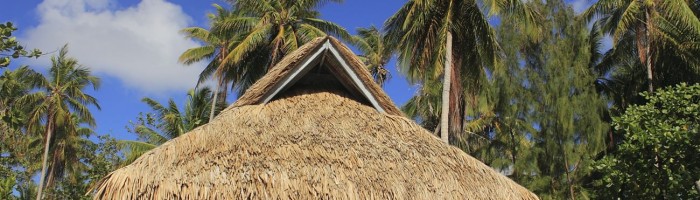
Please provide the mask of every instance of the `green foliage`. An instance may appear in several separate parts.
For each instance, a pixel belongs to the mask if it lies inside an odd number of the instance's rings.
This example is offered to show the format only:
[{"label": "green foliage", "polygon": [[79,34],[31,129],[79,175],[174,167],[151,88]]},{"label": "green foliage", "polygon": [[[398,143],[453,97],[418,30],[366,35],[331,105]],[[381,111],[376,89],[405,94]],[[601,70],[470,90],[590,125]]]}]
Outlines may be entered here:
[{"label": "green foliage", "polygon": [[391,75],[385,66],[389,61],[391,59],[392,51],[384,42],[384,34],[379,31],[374,25],[367,28],[357,28],[358,35],[353,36],[351,42],[362,52],[358,56],[366,66],[374,78],[375,82],[381,86],[383,86],[386,81],[391,78]]},{"label": "green foliage", "polygon": [[0,199],[10,199],[14,196],[12,196],[12,191],[15,185],[15,178],[11,174],[0,172],[0,175],[2,175],[0,179]]},{"label": "green foliage", "polygon": [[[126,129],[139,137],[134,141],[116,140],[108,136],[100,136],[97,144],[88,138],[97,135],[89,128],[96,125],[88,107],[92,105],[99,107],[95,98],[83,92],[88,87],[99,88],[99,80],[62,49],[45,76],[26,67],[3,71],[0,77],[0,199],[30,199],[36,196],[38,187],[34,180],[42,166],[40,161],[42,150],[46,150],[43,178],[48,178],[45,199],[90,199],[89,191],[101,178],[121,165],[129,164],[143,153],[210,121],[210,114],[223,109],[229,88],[241,94],[286,55],[316,37],[334,35],[352,43],[362,52],[360,56],[380,85],[391,77],[385,67],[393,52],[397,53],[399,69],[410,82],[422,84],[420,90],[402,109],[427,129],[438,133],[443,100],[455,106],[454,113],[465,124],[451,142],[539,195],[541,199],[585,199],[592,198],[649,199],[700,199],[694,183],[700,179],[700,85],[682,84],[650,94],[637,95],[648,85],[667,86],[685,82],[692,84],[700,82],[700,26],[698,1],[628,0],[598,0],[579,20],[564,0],[533,1],[505,0],[410,0],[386,21],[384,33],[375,27],[359,28],[357,36],[350,36],[343,27],[320,18],[319,5],[342,0],[239,0],[232,2],[231,10],[215,4],[215,13],[210,14],[210,29],[192,27],[181,30],[187,37],[201,41],[204,45],[184,51],[179,60],[186,64],[207,61],[207,66],[200,75],[199,84],[213,77],[218,80],[218,89],[201,88],[190,91],[183,109],[171,98],[165,105],[146,97],[142,101],[151,107],[152,112],[140,114]],[[42,53],[38,50],[25,50],[12,35],[17,29],[11,22],[0,24],[0,67],[8,66],[11,60],[21,57],[37,58]],[[453,55],[454,87],[449,99],[441,99],[443,76],[446,54]],[[605,34],[614,36],[615,47],[604,54],[598,52]],[[496,30],[490,26],[489,18],[499,14],[502,22]],[[453,49],[449,53],[446,47],[447,35],[453,35]],[[654,79],[649,83],[646,70],[653,67]],[[614,119],[615,130],[608,131],[609,124],[603,119]],[[584,21],[597,20],[589,32]],[[46,136],[53,136],[48,145],[43,146]]]},{"label": "green foliage", "polygon": [[111,172],[117,169],[117,168],[123,159],[120,154],[120,150],[118,140],[108,135],[99,135],[98,138],[98,143],[93,143],[84,151],[92,153],[87,155],[85,160],[90,166],[87,172],[88,185],[92,186],[106,175]]},{"label": "green foliage", "polygon": [[5,24],[0,23],[0,68],[10,65],[11,59],[15,59],[21,57],[32,57],[37,58],[43,53],[37,49],[29,50],[29,51],[19,44],[15,37],[12,36],[12,32],[16,31],[18,29],[10,22],[3,23]]},{"label": "green foliage", "polygon": [[[246,77],[241,69],[245,70],[245,64],[241,64],[233,65],[229,63],[224,63],[223,60],[228,54],[233,46],[240,37],[239,33],[223,32],[213,32],[201,27],[189,27],[179,31],[186,35],[186,37],[198,40],[204,43],[202,46],[188,49],[179,56],[179,61],[185,64],[190,65],[207,59],[209,62],[205,69],[199,75],[198,85],[203,83],[213,77],[218,85],[217,91],[227,91],[227,86],[229,82],[233,82],[235,88],[239,82],[245,82]],[[210,25],[214,28],[218,27],[227,20],[236,19],[240,14],[226,9],[219,5],[213,4],[217,12],[208,14]],[[225,94],[221,99],[226,100]]]},{"label": "green foliage", "polygon": [[238,0],[233,3],[235,11],[242,14],[219,25],[211,28],[213,32],[243,33],[239,43],[231,50],[224,60],[229,63],[238,63],[244,60],[249,54],[261,49],[267,50],[267,62],[270,68],[285,56],[304,44],[318,37],[329,35],[334,35],[350,41],[351,36],[343,27],[332,22],[320,19],[320,13],[315,9],[328,2],[342,2],[339,0]]},{"label": "green foliage", "polygon": [[[181,62],[188,64],[204,60],[210,62],[200,75],[199,82],[201,83],[212,77],[217,81],[222,88],[220,91],[226,92],[229,84],[240,96],[282,58],[304,44],[318,37],[329,35],[334,35],[350,41],[351,36],[344,28],[332,22],[320,19],[320,13],[316,10],[319,6],[332,1],[324,0],[239,0],[232,3],[231,10],[215,4],[216,12],[209,14],[211,28],[191,27],[181,30],[189,37],[202,41],[205,45],[187,50],[180,57]],[[225,100],[226,93],[223,94]]]},{"label": "green foliage", "polygon": [[[3,189],[0,189],[0,199],[24,199],[33,198],[36,185],[32,182],[32,178],[41,166],[39,161],[41,149],[40,138],[35,136],[25,134],[14,129],[9,128],[2,130],[5,138],[0,141],[0,184],[6,184]],[[16,190],[19,194],[19,197],[12,194],[12,190]],[[5,189],[9,189],[10,193],[6,195],[1,191],[9,191]],[[1,127],[3,122],[0,122]]]},{"label": "green foliage", "polygon": [[593,192],[586,187],[587,178],[590,174],[589,166],[594,160],[598,153],[604,150],[605,134],[609,125],[602,120],[606,107],[606,102],[595,90],[593,83],[597,76],[590,68],[589,36],[585,24],[575,21],[574,10],[562,0],[552,0],[550,1],[530,1],[527,5],[538,11],[545,19],[540,22],[542,33],[536,40],[520,33],[520,24],[515,20],[503,20],[498,30],[499,42],[503,50],[504,58],[491,72],[486,86],[480,95],[469,100],[474,106],[467,110],[469,120],[464,127],[469,134],[468,140],[469,146],[460,145],[474,156],[498,170],[508,175],[514,180],[537,194],[542,199],[582,199],[590,198]]},{"label": "green foliage", "polygon": [[[183,110],[179,109],[175,102],[171,97],[166,106],[150,98],[143,98],[142,101],[147,104],[153,111],[149,113],[139,113],[136,122],[130,122],[130,125],[126,127],[127,131],[138,135],[138,140],[118,140],[118,144],[126,150],[126,160],[120,164],[128,165],[146,152],[168,141],[186,133],[210,121],[207,108],[211,107],[212,92],[209,88],[205,87],[198,90],[192,90],[188,91],[188,97]],[[222,110],[227,105],[219,104],[216,111]]]},{"label": "green foliage", "polygon": [[430,81],[423,84],[412,98],[408,100],[406,104],[401,107],[402,111],[408,116],[415,120],[424,128],[428,130],[433,130],[436,135],[439,131],[438,129],[440,121],[440,110],[442,101],[441,96],[441,86],[439,82],[435,80],[428,80]]},{"label": "green foliage", "polygon": [[[410,117],[432,123],[434,112],[443,120],[441,124],[448,122],[447,130],[440,130],[444,133],[449,133],[450,141],[463,139],[463,124],[465,120],[465,108],[468,103],[468,99],[478,94],[483,84],[483,80],[488,70],[492,70],[499,58],[499,45],[496,39],[496,35],[489,22],[488,18],[481,9],[479,4],[485,5],[489,14],[500,14],[504,16],[510,16],[517,21],[522,22],[523,28],[531,31],[537,14],[521,1],[499,0],[485,0],[481,1],[467,0],[412,0],[407,2],[385,22],[384,27],[386,31],[385,42],[388,48],[398,54],[398,62],[399,71],[406,76],[409,82],[423,84],[422,94],[431,94],[441,84],[445,91],[441,99],[442,105],[434,108],[425,108],[420,106],[437,105],[433,103],[426,105],[425,100],[432,100],[437,98],[413,98],[409,104],[404,110],[412,111]],[[449,79],[445,78],[444,74],[448,70],[452,72]],[[443,113],[443,107],[449,107],[449,113]],[[448,43],[455,48],[448,49]],[[453,60],[446,60],[448,54]]]},{"label": "green foliage", "polygon": [[107,135],[102,135],[98,137],[98,143],[88,142],[84,144],[83,148],[78,152],[81,156],[81,160],[87,167],[80,171],[77,171],[67,175],[65,179],[56,183],[54,187],[53,186],[46,196],[50,199],[93,199],[90,195],[90,189],[96,185],[103,177],[112,171],[116,170],[122,160],[119,154],[118,141]]},{"label": "green foliage", "polygon": [[643,105],[632,106],[621,116],[614,119],[614,127],[624,133],[625,140],[618,148],[617,152],[596,163],[594,169],[603,174],[601,179],[596,182],[597,186],[605,193],[600,196],[628,199],[645,199],[653,197],[660,199],[698,199],[700,195],[694,187],[694,182],[700,179],[700,161],[697,156],[700,155],[700,84],[691,85],[679,84],[680,85],[659,90],[652,94],[646,93],[642,94],[648,102]]},{"label": "green foliage", "polygon": [[[22,66],[14,70],[8,70],[3,72],[0,76],[0,102],[0,119],[5,127],[0,127],[1,128],[7,128],[18,129],[21,125],[26,124],[27,116],[29,110],[27,106],[17,106],[17,100],[22,96],[27,94],[34,86],[41,74],[38,73],[26,66]],[[5,138],[10,131],[8,130],[0,133],[0,139]]]},{"label": "green foliage", "polygon": [[[33,87],[33,82],[40,74],[25,66],[12,70],[4,71],[0,77],[0,181],[3,185],[0,194],[0,199],[22,199],[31,197],[33,185],[32,180],[32,176],[39,169],[40,164],[36,158],[40,157],[40,137],[23,132],[27,124],[27,114],[31,108],[17,103],[17,99],[27,94]],[[12,194],[12,190],[17,191],[21,196],[17,197]],[[7,191],[11,193],[3,193]]]},{"label": "green foliage", "polygon": [[600,87],[616,100],[616,104],[621,105],[620,109],[624,109],[632,101],[641,99],[637,95],[641,90],[674,85],[682,82],[697,83],[700,79],[700,60],[697,55],[700,54],[700,21],[697,16],[700,1],[660,0],[634,1],[629,0],[599,0],[580,16],[589,21],[596,19],[594,28],[602,34],[606,34],[612,36],[614,40],[614,48],[605,53],[595,67],[601,76]]},{"label": "green foliage", "polygon": [[24,95],[17,100],[17,104],[29,108],[26,126],[27,134],[35,134],[42,135],[45,142],[43,147],[42,166],[38,191],[38,197],[43,196],[44,183],[50,188],[56,181],[60,181],[66,178],[65,174],[71,174],[78,173],[86,167],[80,160],[80,151],[85,143],[89,143],[87,139],[94,131],[81,125],[96,126],[95,121],[88,106],[93,106],[100,109],[97,99],[83,91],[90,87],[96,91],[100,85],[100,79],[92,75],[90,70],[80,65],[77,59],[68,57],[67,45],[60,49],[59,56],[51,56],[51,65],[46,76],[31,77],[31,88],[35,88],[34,92]]}]

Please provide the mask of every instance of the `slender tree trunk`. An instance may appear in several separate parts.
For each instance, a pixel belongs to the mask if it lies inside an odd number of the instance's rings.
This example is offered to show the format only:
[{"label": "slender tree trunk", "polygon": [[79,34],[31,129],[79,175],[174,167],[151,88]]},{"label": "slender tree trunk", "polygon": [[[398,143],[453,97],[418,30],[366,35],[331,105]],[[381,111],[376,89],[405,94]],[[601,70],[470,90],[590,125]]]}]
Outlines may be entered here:
[{"label": "slender tree trunk", "polygon": [[[49,114],[47,121],[46,130],[46,139],[43,156],[42,163],[42,168],[38,190],[36,198],[36,200],[41,200],[42,198],[42,194],[45,180],[48,166],[47,167],[47,162],[49,151],[50,144],[53,130],[53,115]],[[50,113],[51,109],[49,109]]]},{"label": "slender tree trunk", "polygon": [[696,186],[696,188],[700,194],[700,180],[699,180],[695,182]]},{"label": "slender tree trunk", "polygon": [[223,81],[222,80],[220,88],[221,92],[221,98],[220,96],[219,100],[220,98],[219,103],[224,104],[226,103],[226,101],[228,93],[228,84]]},{"label": "slender tree trunk", "polygon": [[434,135],[439,136],[441,132],[440,133],[441,127],[439,124],[434,130],[433,133]]},{"label": "slender tree trunk", "polygon": [[610,142],[609,140],[608,148],[606,149],[611,150],[612,150],[614,146],[615,142],[614,141],[613,131],[611,130],[608,131],[609,138]]},{"label": "slender tree trunk", "polygon": [[574,192],[575,193],[574,187],[570,182],[569,184],[569,188],[570,198],[573,200],[575,200]]},{"label": "slender tree trunk", "polygon": [[575,192],[571,176],[569,170],[571,166],[566,153],[566,150],[564,149],[562,137],[559,133],[555,134],[555,135],[557,143],[561,152],[560,153],[564,160],[564,170],[566,177],[566,182],[569,189],[569,193],[570,197],[571,200],[575,200]]},{"label": "slender tree trunk", "polygon": [[567,157],[566,152],[565,152],[561,143],[563,142],[560,139],[559,144],[562,151],[563,158],[564,158],[565,170],[567,184],[569,188],[569,192],[570,198],[571,200],[575,200],[575,192],[573,183],[569,170],[570,164]]},{"label": "slender tree trunk", "polygon": [[217,103],[220,88],[223,82],[224,71],[223,66],[224,68],[224,61],[226,54],[226,48],[229,44],[225,43],[220,48],[219,63],[218,70],[214,73],[217,78],[216,87],[214,91],[214,95],[212,99],[212,103],[210,112],[209,121],[210,122],[214,119],[215,115],[215,110]]},{"label": "slender tree trunk", "polygon": [[463,142],[467,152],[470,152],[471,150],[469,146],[468,137],[463,135],[464,131],[463,128],[465,111],[467,105],[463,103],[465,99],[461,76],[461,64],[462,60],[461,57],[454,57],[454,52],[453,52],[451,76],[450,96],[449,105],[450,112],[449,113],[449,132],[450,140],[458,139]]},{"label": "slender tree trunk", "polygon": [[646,26],[645,32],[646,42],[646,46],[645,50],[646,58],[645,62],[646,66],[648,83],[648,89],[649,93],[653,93],[654,89],[653,84],[653,65],[651,53],[652,41],[650,34],[650,30],[652,27],[649,11],[649,9],[645,12],[646,22],[645,20]]},{"label": "slender tree trunk", "polygon": [[216,89],[212,92],[214,92],[214,95],[211,102],[212,103],[210,112],[209,121],[210,122],[214,119],[215,115],[214,115],[217,102],[218,97],[219,89],[220,84],[217,83],[216,85]]},{"label": "slender tree trunk", "polygon": [[[54,183],[54,179],[55,167],[54,167],[56,162],[55,157],[52,157],[52,163],[51,161],[52,166],[51,166],[49,171],[46,175],[47,179],[45,183],[44,182],[44,187],[50,188],[53,184]],[[55,146],[54,151],[56,148]],[[54,153],[55,155],[55,152]]]},{"label": "slender tree trunk", "polygon": [[511,140],[511,155],[512,153],[511,157],[513,166],[513,173],[512,175],[515,181],[516,180],[517,182],[518,175],[516,166],[517,152],[517,145],[515,139],[514,132],[512,129],[508,132],[510,132]]},{"label": "slender tree trunk", "polygon": [[450,93],[452,73],[452,36],[451,32],[448,32],[445,47],[446,48],[445,59],[443,83],[442,94],[442,106],[441,115],[440,132],[441,140],[449,145],[449,129],[450,97]]},{"label": "slender tree trunk", "polygon": [[226,48],[223,48],[228,46],[228,42],[226,42],[222,48],[221,51],[221,56],[220,60],[221,60],[219,68],[220,69],[218,73],[219,79],[220,79],[218,84],[220,84],[219,89],[222,93],[220,99],[221,102],[225,102],[227,98],[228,88],[227,84],[225,81],[225,72],[224,68],[225,66],[223,62],[228,52]]}]

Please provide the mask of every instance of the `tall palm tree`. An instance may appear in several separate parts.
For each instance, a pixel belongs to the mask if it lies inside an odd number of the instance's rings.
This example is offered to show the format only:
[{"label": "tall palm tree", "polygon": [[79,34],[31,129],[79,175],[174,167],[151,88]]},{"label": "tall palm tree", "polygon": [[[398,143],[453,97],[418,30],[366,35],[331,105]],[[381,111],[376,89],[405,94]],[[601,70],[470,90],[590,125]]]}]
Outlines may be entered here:
[{"label": "tall palm tree", "polygon": [[[196,39],[204,43],[203,46],[192,48],[187,50],[180,55],[179,61],[188,65],[204,60],[210,59],[211,60],[207,66],[199,76],[198,84],[205,82],[213,75],[216,80],[216,87],[212,101],[208,119],[211,120],[215,117],[215,108],[218,101],[226,101],[227,82],[233,81],[231,77],[226,77],[226,69],[229,69],[223,61],[228,54],[231,47],[236,44],[235,40],[238,35],[237,33],[213,32],[201,27],[189,27],[180,31],[186,35],[186,37]],[[216,27],[230,18],[235,17],[236,13],[228,10],[217,4],[213,4],[216,10],[216,14],[212,13],[208,15],[212,28]],[[218,96],[219,92],[223,94],[221,98]]]},{"label": "tall palm tree", "polygon": [[53,137],[55,133],[64,133],[55,131],[70,124],[73,119],[74,114],[83,122],[91,127],[95,127],[95,121],[88,107],[92,105],[100,109],[97,99],[83,91],[91,86],[93,90],[97,90],[100,85],[100,78],[92,76],[90,70],[84,67],[80,66],[77,60],[67,56],[68,50],[67,45],[60,49],[59,56],[50,58],[52,64],[47,77],[41,76],[36,83],[38,91],[21,97],[18,102],[32,108],[29,114],[29,126],[28,130],[40,130],[38,127],[42,121],[45,122],[43,129],[45,142],[42,165],[42,170],[37,195],[37,199],[41,199],[47,173],[48,166],[49,152],[59,141]]},{"label": "tall palm tree", "polygon": [[[700,59],[696,57],[700,50],[698,36],[700,36],[700,21],[693,9],[697,9],[699,4],[695,1],[669,0],[599,0],[581,15],[589,21],[597,18],[602,32],[612,35],[615,47],[612,51],[618,51],[617,48],[626,43],[634,46],[634,52],[645,68],[648,92],[653,92],[655,84],[659,84],[656,78],[659,72],[666,71],[671,73],[680,71],[700,74]],[[665,69],[656,69],[660,67]]]},{"label": "tall palm tree", "polygon": [[[305,0],[301,1],[283,0],[265,0],[261,1],[244,0],[232,2],[233,8],[229,11],[216,4],[217,14],[210,14],[211,24],[210,30],[198,27],[187,28],[182,31],[190,37],[204,42],[205,46],[190,49],[183,53],[180,58],[181,63],[189,64],[208,59],[212,59],[200,75],[199,82],[202,83],[212,76],[216,77],[218,86],[224,89],[215,90],[221,92],[225,98],[228,84],[232,83],[231,90],[235,89],[239,95],[266,73],[268,69],[286,55],[312,39],[330,34],[346,39],[351,38],[345,29],[331,22],[318,19],[319,13],[315,9],[324,3],[337,0]],[[214,114],[213,107],[209,119],[213,119]],[[216,97],[211,101],[216,101],[220,97]]]},{"label": "tall palm tree", "polygon": [[79,174],[88,170],[89,167],[80,159],[87,157],[85,154],[91,154],[95,152],[88,152],[84,151],[85,147],[92,143],[92,142],[87,138],[95,134],[94,130],[89,127],[82,126],[86,121],[75,114],[72,114],[71,118],[62,125],[55,128],[55,136],[53,139],[51,160],[47,176],[46,187],[50,188],[58,181],[67,180],[72,183],[77,183],[76,177],[69,175]]},{"label": "tall palm tree", "polygon": [[[188,98],[183,110],[180,110],[172,97],[165,106],[150,98],[143,98],[142,101],[150,106],[153,112],[139,117],[138,122],[134,124],[130,131],[138,134],[140,140],[123,140],[117,141],[122,145],[128,147],[129,151],[123,165],[129,164],[146,152],[168,141],[186,133],[208,122],[209,121],[207,109],[211,107],[210,104],[212,97],[212,92],[208,87],[203,87],[197,90],[192,90],[188,91]],[[226,106],[219,105],[218,108],[221,109]]]},{"label": "tall palm tree", "polygon": [[242,16],[231,18],[219,27],[213,27],[211,31],[222,32],[246,32],[239,42],[231,51],[224,60],[228,63],[239,63],[246,59],[247,56],[259,49],[265,49],[270,52],[266,63],[268,68],[274,65],[286,55],[295,50],[299,47],[315,38],[325,36],[329,34],[334,35],[346,40],[350,40],[351,36],[344,28],[330,21],[319,19],[320,13],[315,9],[328,2],[342,2],[342,0],[238,0],[236,1],[231,1],[234,5],[234,9],[241,12]]},{"label": "tall palm tree", "polygon": [[[436,79],[442,75],[443,85],[442,89],[441,138],[445,143],[449,142],[448,136],[461,133],[464,119],[464,113],[465,87],[473,93],[479,86],[478,77],[483,75],[483,65],[492,66],[496,61],[499,47],[495,38],[494,30],[490,26],[487,18],[481,11],[475,0],[410,0],[392,16],[385,23],[387,43],[398,52],[401,71],[406,74],[411,82],[421,82],[425,80]],[[520,16],[526,26],[533,24],[536,15],[520,1],[502,0],[486,0],[482,3],[490,8],[488,13],[495,14],[501,13],[511,15]]]},{"label": "tall palm tree", "polygon": [[367,28],[357,28],[358,35],[353,36],[352,40],[353,44],[363,53],[359,57],[369,69],[375,80],[382,87],[386,81],[391,78],[391,75],[385,66],[391,58],[392,54],[392,50],[385,45],[383,35],[374,25]]}]

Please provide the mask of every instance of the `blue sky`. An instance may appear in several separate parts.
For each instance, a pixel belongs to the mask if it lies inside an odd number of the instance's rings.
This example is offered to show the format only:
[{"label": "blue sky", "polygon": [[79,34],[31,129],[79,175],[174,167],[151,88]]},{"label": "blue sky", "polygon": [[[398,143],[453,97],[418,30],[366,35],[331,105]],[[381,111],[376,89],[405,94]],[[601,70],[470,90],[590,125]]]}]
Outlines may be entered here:
[{"label": "blue sky", "polygon": [[[196,46],[197,42],[186,39],[177,31],[189,26],[207,26],[206,13],[213,11],[211,4],[216,3],[224,5],[223,1],[215,0],[59,0],[21,0],[3,3],[3,11],[0,15],[0,21],[12,21],[20,30],[15,34],[26,47],[39,48],[46,52],[52,52],[60,48],[63,44],[68,43],[70,48],[69,55],[78,59],[83,65],[92,69],[95,74],[102,78],[102,87],[97,91],[90,92],[93,96],[98,97],[102,110],[92,109],[98,125],[96,129],[99,134],[109,134],[118,139],[134,139],[135,135],[126,132],[125,127],[130,120],[134,120],[139,112],[147,112],[151,110],[139,100],[147,96],[163,102],[172,97],[180,104],[184,101],[187,89],[194,87],[196,78],[204,63],[186,66],[177,63],[177,56],[186,49]],[[338,23],[352,32],[357,28],[372,25],[379,26],[405,2],[401,0],[346,0],[341,4],[328,4],[320,9],[323,18]],[[409,85],[396,71],[393,60],[388,66],[393,76],[384,89],[397,105],[402,105],[412,96],[417,87]],[[49,64],[49,55],[36,59],[17,60],[13,64],[27,64],[38,70],[44,70]],[[591,4],[592,0],[571,0],[572,5],[579,13]],[[235,101],[234,96],[228,102]]]}]

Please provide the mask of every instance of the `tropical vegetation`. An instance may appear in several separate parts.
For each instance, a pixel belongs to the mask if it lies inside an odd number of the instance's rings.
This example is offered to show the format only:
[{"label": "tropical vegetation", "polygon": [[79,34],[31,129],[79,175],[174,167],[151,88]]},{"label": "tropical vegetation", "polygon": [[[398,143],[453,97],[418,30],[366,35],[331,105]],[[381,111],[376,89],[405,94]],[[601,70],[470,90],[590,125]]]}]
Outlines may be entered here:
[{"label": "tropical vegetation", "polygon": [[27,51],[24,46],[20,45],[16,38],[12,36],[12,32],[16,31],[17,29],[12,22],[5,22],[4,24],[0,24],[0,68],[6,67],[10,65],[11,59],[16,59],[20,57],[38,58],[42,53],[39,49],[35,49]]},{"label": "tropical vegetation", "polygon": [[[128,132],[138,135],[138,140],[121,140],[117,142],[126,149],[124,165],[129,164],[146,152],[168,141],[186,133],[200,126],[209,122],[209,110],[211,101],[216,95],[212,96],[212,92],[208,87],[204,87],[197,90],[192,90],[188,91],[184,109],[180,110],[174,99],[169,99],[168,103],[164,105],[150,98],[146,97],[141,100],[153,110],[147,114],[140,113],[136,121],[131,123],[127,128]],[[216,105],[216,112],[221,110],[225,105]]]},{"label": "tropical vegetation", "polygon": [[646,92],[641,95],[648,101],[644,104],[631,106],[622,116],[614,118],[613,122],[614,128],[623,132],[625,139],[619,146],[616,154],[604,158],[596,162],[592,167],[603,177],[595,182],[602,194],[606,196],[618,196],[623,198],[634,199],[654,198],[659,199],[693,199],[699,196],[700,188],[696,190],[692,189],[694,182],[698,181],[700,176],[700,161],[692,155],[700,155],[700,84],[689,85],[685,84],[678,85],[657,90],[654,94]]},{"label": "tropical vegetation", "polygon": [[699,10],[697,1],[675,1],[653,0],[640,1],[628,0],[600,0],[583,13],[582,17],[589,21],[597,18],[595,23],[599,30],[612,36],[615,44],[615,50],[606,55],[599,68],[610,68],[616,61],[623,60],[627,56],[637,56],[639,64],[644,67],[638,66],[635,70],[644,71],[646,76],[645,84],[649,92],[653,92],[655,85],[671,85],[676,83],[697,80],[700,69],[697,58],[700,49],[697,44],[700,31],[700,21],[697,16]]},{"label": "tropical vegetation", "polygon": [[358,48],[361,53],[358,56],[366,66],[374,78],[375,82],[381,86],[382,86],[392,77],[386,66],[391,58],[392,54],[392,50],[385,44],[384,35],[378,28],[373,25],[367,28],[357,28],[357,35],[353,36],[351,42]]},{"label": "tropical vegetation", "polygon": [[[442,99],[440,117],[440,135],[442,140],[447,143],[450,137],[459,139],[463,134],[464,110],[468,96],[472,96],[481,86],[480,80],[484,73],[484,68],[493,66],[497,61],[499,48],[494,31],[475,0],[410,0],[385,22],[386,38],[388,45],[397,52],[400,71],[413,83],[438,82],[434,79],[440,79],[442,83]],[[502,12],[528,25],[534,24],[535,14],[520,1],[489,0],[480,3],[490,6],[489,14],[497,14]]]},{"label": "tropical vegetation", "polygon": [[[44,185],[49,186],[53,185],[55,179],[62,179],[66,169],[69,173],[74,172],[82,163],[75,156],[82,142],[80,136],[86,136],[91,134],[92,130],[80,127],[82,123],[94,127],[96,123],[88,107],[92,105],[100,108],[96,98],[84,92],[89,87],[96,91],[100,85],[100,78],[91,75],[89,69],[80,65],[76,59],[68,57],[67,45],[60,50],[59,55],[51,58],[51,66],[48,76],[31,76],[29,82],[40,91],[27,94],[19,98],[17,103],[31,108],[27,117],[27,130],[34,132],[43,132],[44,148],[41,175],[37,195],[37,199],[41,198]],[[49,151],[52,151],[52,162],[48,163]]]},{"label": "tropical vegetation", "polygon": [[[95,131],[98,124],[92,112],[100,109],[98,99],[91,95],[100,87],[100,78],[69,55],[67,45],[50,57],[51,64],[44,69],[18,65],[21,56],[35,58],[43,54],[38,50],[27,50],[11,35],[18,29],[10,22],[0,24],[0,193],[0,199],[89,199],[94,184],[111,171],[135,161],[144,153],[209,122],[226,107],[232,97],[241,95],[285,56],[316,37],[332,35],[352,45],[377,84],[389,89],[392,82],[402,78],[419,88],[402,107],[405,114],[444,141],[464,151],[537,194],[542,199],[700,199],[700,165],[696,158],[700,153],[700,61],[696,55],[700,55],[700,3],[695,1],[633,0],[599,0],[582,13],[577,13],[567,0],[523,1],[511,0],[409,0],[386,20],[382,28],[371,25],[355,29],[353,35],[340,25],[321,17],[320,8],[329,3],[342,3],[342,0],[238,0],[215,6],[207,27],[189,27],[181,30],[185,38],[197,40],[202,45],[183,51],[178,61],[188,65],[204,63],[197,84],[180,98],[170,98],[162,104],[159,98],[144,97],[142,101],[148,107],[127,124],[125,130],[113,130],[133,136],[131,140],[119,140]],[[605,38],[612,39],[611,49],[603,49]]]}]

